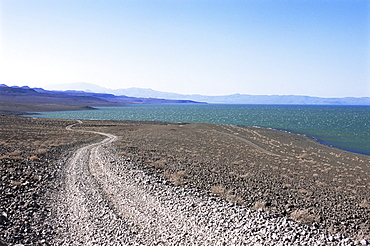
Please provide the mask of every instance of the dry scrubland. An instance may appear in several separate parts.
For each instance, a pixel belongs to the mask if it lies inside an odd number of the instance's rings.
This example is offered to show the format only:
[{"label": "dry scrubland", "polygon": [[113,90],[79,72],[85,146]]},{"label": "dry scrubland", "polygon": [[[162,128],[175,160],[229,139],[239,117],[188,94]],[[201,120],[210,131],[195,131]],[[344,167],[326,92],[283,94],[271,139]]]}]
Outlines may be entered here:
[{"label": "dry scrubland", "polygon": [[199,189],[227,200],[278,216],[286,216],[294,220],[336,233],[341,233],[356,239],[370,238],[370,157],[344,151],[317,143],[312,139],[306,137],[274,130],[258,128],[249,128],[208,124],[177,124],[134,122],[86,122],[78,128],[112,133],[120,137],[116,144],[119,154],[136,163],[148,172],[154,172],[162,175],[173,184]]},{"label": "dry scrubland", "polygon": [[[305,137],[273,130],[204,124],[172,124],[149,122],[103,121],[83,121],[83,125],[76,125],[73,129],[91,130],[109,133],[119,136],[115,144],[117,153],[126,160],[137,165],[147,173],[161,175],[176,186],[183,186],[205,192],[212,196],[218,196],[230,202],[239,204],[277,216],[285,216],[297,221],[336,233],[341,233],[356,239],[370,238],[370,157],[347,152],[319,144],[313,140]],[[58,185],[54,180],[62,167],[56,164],[58,159],[65,158],[76,146],[100,140],[101,136],[89,133],[67,131],[65,127],[76,122],[71,120],[55,120],[24,118],[13,116],[0,116],[0,175],[1,179],[0,194],[0,239],[10,243],[18,243],[47,242],[53,235],[53,228],[47,221],[51,215],[47,203],[48,190],[57,189]]]},{"label": "dry scrubland", "polygon": [[30,159],[36,160],[45,156],[50,151],[54,151],[55,148],[74,145],[79,143],[93,140],[99,136],[95,134],[78,133],[65,130],[66,126],[76,123],[76,121],[72,120],[38,119],[36,118],[28,118],[13,116],[1,116],[0,119],[1,130],[0,128],[1,137],[0,141],[1,151],[1,159],[10,160],[23,160]]},{"label": "dry scrubland", "polygon": [[66,130],[65,127],[76,122],[71,120],[55,120],[26,118],[14,116],[0,116],[0,235],[0,246],[2,241],[9,243],[14,243],[35,244],[35,242],[46,241],[52,236],[53,232],[51,226],[46,224],[46,219],[50,216],[50,212],[47,206],[46,195],[49,189],[54,189],[57,184],[53,183],[61,167],[56,166],[56,160],[63,158],[76,146],[101,139],[98,135],[92,134],[71,132]]}]

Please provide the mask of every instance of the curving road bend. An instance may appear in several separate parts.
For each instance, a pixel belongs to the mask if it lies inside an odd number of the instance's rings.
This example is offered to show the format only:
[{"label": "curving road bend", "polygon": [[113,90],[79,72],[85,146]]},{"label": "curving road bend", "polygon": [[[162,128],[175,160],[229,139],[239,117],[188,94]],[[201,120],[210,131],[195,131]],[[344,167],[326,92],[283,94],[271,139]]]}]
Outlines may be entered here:
[{"label": "curving road bend", "polygon": [[[56,222],[58,226],[57,236],[55,245],[103,245],[117,235],[126,234],[125,238],[116,237],[116,243],[127,242],[127,239],[133,240],[129,236],[131,234],[123,220],[118,217],[116,213],[111,207],[104,195],[97,180],[93,177],[90,168],[94,165],[93,161],[98,150],[104,146],[114,141],[116,137],[112,135],[103,133],[95,133],[107,136],[103,141],[80,148],[65,162],[64,175],[62,188],[55,198],[56,209]],[[83,123],[79,120],[78,123],[69,126],[65,129],[71,130],[74,125]]]},{"label": "curving road bend", "polygon": [[[338,235],[330,235],[314,228],[298,224],[285,218],[275,218],[257,211],[252,211],[245,207],[235,205],[193,190],[172,186],[160,178],[148,175],[138,169],[133,162],[120,156],[114,154],[109,146],[118,138],[114,135],[98,132],[93,132],[106,136],[103,141],[80,148],[65,161],[61,189],[54,195],[53,199],[56,228],[56,234],[53,244],[58,245],[304,245],[347,245],[350,240]],[[67,130],[73,130],[73,126],[83,122],[78,123],[68,126]]]}]

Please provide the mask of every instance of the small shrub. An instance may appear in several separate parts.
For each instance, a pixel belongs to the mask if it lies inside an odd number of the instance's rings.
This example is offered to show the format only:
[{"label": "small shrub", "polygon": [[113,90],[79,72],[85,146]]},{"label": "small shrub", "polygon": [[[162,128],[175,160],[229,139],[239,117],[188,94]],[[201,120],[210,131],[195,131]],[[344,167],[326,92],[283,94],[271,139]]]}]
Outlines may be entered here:
[{"label": "small shrub", "polygon": [[212,186],[211,189],[212,194],[214,194],[220,196],[220,197],[224,195],[226,191],[225,187],[221,185],[217,185],[219,186]]},{"label": "small shrub", "polygon": [[370,208],[370,204],[365,198],[359,205],[360,207],[365,208]]},{"label": "small shrub", "polygon": [[[165,167],[166,161],[162,160],[157,160],[159,161],[156,161],[149,164],[156,169],[163,169]],[[183,171],[182,171],[182,172],[186,173]]]},{"label": "small shrub", "polygon": [[32,156],[28,158],[33,161],[35,160],[39,160],[40,159],[36,156]]},{"label": "small shrub", "polygon": [[35,151],[36,156],[37,155],[45,155],[48,151],[48,149],[42,148]]},{"label": "small shrub", "polygon": [[243,204],[243,200],[238,196],[235,194],[234,194],[232,190],[228,190],[222,185],[218,185],[216,186],[212,186],[211,189],[211,193],[216,195],[225,200],[231,203]]},{"label": "small shrub", "polygon": [[23,182],[17,181],[11,181],[11,185],[14,186],[20,186],[22,183]]},{"label": "small shrub", "polygon": [[237,177],[244,179],[245,179],[249,177],[250,175],[250,173],[244,173],[246,174],[242,174]]},{"label": "small shrub", "polygon": [[297,157],[301,158],[299,159],[309,159],[309,155],[307,153],[303,153]]},{"label": "small shrub", "polygon": [[305,189],[300,189],[297,191],[301,194],[306,194],[308,191]]},{"label": "small shrub", "polygon": [[43,178],[39,175],[35,175],[34,177],[33,175],[33,178],[35,181],[39,181]]},{"label": "small shrub", "polygon": [[292,219],[301,223],[310,225],[311,224],[314,222],[319,222],[319,217],[315,215],[309,213],[308,209],[299,209],[301,210],[297,210],[293,212],[292,212],[290,216],[291,218]]},{"label": "small shrub", "polygon": [[17,160],[21,160],[24,159],[20,156],[11,156],[10,160],[11,159],[17,161]]},{"label": "small shrub", "polygon": [[7,155],[2,155],[1,157],[0,155],[0,160],[5,159],[9,159],[11,158]]},{"label": "small shrub", "polygon": [[17,156],[21,155],[22,152],[18,150],[16,150],[8,154],[10,156]]},{"label": "small shrub", "polygon": [[268,203],[264,202],[257,201],[251,209],[259,211],[264,211],[266,208],[266,204]]},{"label": "small shrub", "polygon": [[178,172],[171,174],[166,173],[165,176],[165,177],[169,178],[170,182],[171,182],[175,185],[178,186],[183,185],[187,182],[185,180],[186,176],[186,172],[184,171],[178,171]]},{"label": "small shrub", "polygon": [[215,168],[214,167],[211,171],[210,169],[211,172],[217,174],[221,172]]},{"label": "small shrub", "polygon": [[229,189],[226,193],[225,199],[229,202],[231,203],[235,203],[241,205],[243,204],[243,199],[235,194],[230,190]]}]

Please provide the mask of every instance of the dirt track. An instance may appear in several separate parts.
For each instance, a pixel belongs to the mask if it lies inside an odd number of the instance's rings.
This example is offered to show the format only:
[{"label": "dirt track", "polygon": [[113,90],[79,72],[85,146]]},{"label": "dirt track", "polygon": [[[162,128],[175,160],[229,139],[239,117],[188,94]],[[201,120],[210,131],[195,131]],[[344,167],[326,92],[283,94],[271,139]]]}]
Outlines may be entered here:
[{"label": "dirt track", "polygon": [[228,126],[208,124],[179,124],[151,122],[91,121],[87,121],[77,127],[83,129],[97,130],[112,133],[120,137],[114,144],[125,161],[132,163],[149,175],[158,175],[175,185],[195,188],[211,195],[216,195],[230,202],[240,204],[256,210],[261,210],[274,216],[285,217],[336,233],[341,233],[356,239],[369,238],[370,225],[369,187],[370,157],[344,151],[317,143],[315,140],[302,136],[269,129]]},{"label": "dirt track", "polygon": [[[167,245],[213,245],[217,243],[256,245],[301,245],[306,242],[310,245],[351,245],[352,239],[360,241],[364,238],[369,238],[369,189],[370,157],[352,153],[325,146],[305,137],[267,129],[215,125],[211,124],[183,124],[152,122],[108,121],[82,121],[37,119],[8,116],[1,116],[0,121],[0,169],[2,180],[0,188],[0,243],[32,245],[126,245],[139,244],[152,245],[156,243]],[[294,222],[299,221],[310,226]]]},{"label": "dirt track", "polygon": [[[119,245],[123,244],[170,245],[211,245],[222,244],[230,245],[234,244],[255,245],[301,245],[305,243],[318,245],[337,244],[341,242],[344,246],[349,240],[342,237],[328,234],[314,228],[308,227],[280,217],[272,216],[224,201],[218,198],[210,196],[200,191],[190,191],[186,189],[172,186],[166,181],[157,176],[148,175],[138,168],[132,161],[128,161],[114,153],[111,145],[118,137],[106,133],[94,132],[108,137],[103,141],[80,148],[67,160],[64,173],[64,182],[61,189],[54,197],[56,220],[59,229],[53,243],[60,245]],[[248,143],[252,148],[269,155],[274,154],[252,143]],[[67,129],[73,130],[70,125]]]}]

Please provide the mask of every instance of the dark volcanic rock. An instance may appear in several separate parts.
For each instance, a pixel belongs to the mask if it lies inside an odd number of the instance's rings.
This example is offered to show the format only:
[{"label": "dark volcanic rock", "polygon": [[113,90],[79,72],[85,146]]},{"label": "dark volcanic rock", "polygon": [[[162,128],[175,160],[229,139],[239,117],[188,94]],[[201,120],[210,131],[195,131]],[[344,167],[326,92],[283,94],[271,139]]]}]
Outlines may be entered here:
[{"label": "dark volcanic rock", "polygon": [[[77,146],[84,142],[97,140],[96,135],[77,133],[72,134],[64,128],[75,121],[33,119],[11,116],[0,116],[0,122],[1,126],[0,131],[0,238],[4,243],[13,244],[40,245],[47,245],[54,233],[54,229],[48,221],[50,214],[48,197],[48,193],[56,188],[55,178],[61,168],[59,160],[64,158],[67,155]],[[38,156],[37,160],[32,160],[28,157],[34,156],[36,153]],[[75,137],[80,134],[79,140]]]}]

